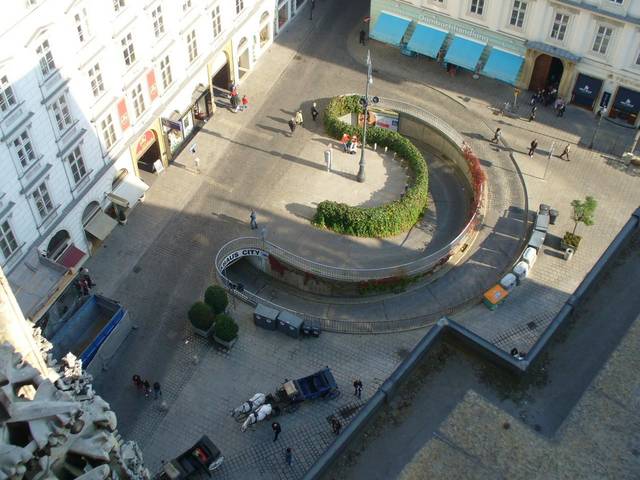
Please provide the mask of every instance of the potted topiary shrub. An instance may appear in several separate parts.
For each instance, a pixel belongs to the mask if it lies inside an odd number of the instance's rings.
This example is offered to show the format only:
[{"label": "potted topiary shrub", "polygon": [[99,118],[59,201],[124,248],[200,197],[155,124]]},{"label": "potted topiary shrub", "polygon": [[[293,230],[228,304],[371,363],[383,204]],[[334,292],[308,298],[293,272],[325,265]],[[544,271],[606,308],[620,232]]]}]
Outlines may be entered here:
[{"label": "potted topiary shrub", "polygon": [[215,317],[209,306],[203,302],[197,302],[192,305],[188,313],[188,316],[194,331],[194,333],[205,338],[210,338],[213,332]]},{"label": "potted topiary shrub", "polygon": [[228,304],[228,297],[225,289],[220,286],[216,285],[212,285],[206,289],[204,299],[206,304],[210,306],[211,309],[215,315],[225,312]]},{"label": "potted topiary shrub", "polygon": [[214,341],[229,349],[233,346],[237,339],[238,329],[238,325],[229,315],[223,314],[218,314],[216,319],[213,336]]},{"label": "potted topiary shrub", "polygon": [[597,205],[597,201],[592,196],[587,196],[584,201],[578,200],[572,200],[571,205],[573,210],[571,217],[574,222],[574,227],[572,232],[566,232],[561,242],[561,248],[565,249],[570,248],[577,249],[581,241],[581,236],[575,234],[578,224],[583,222],[586,226],[590,226],[594,224],[594,216]]}]

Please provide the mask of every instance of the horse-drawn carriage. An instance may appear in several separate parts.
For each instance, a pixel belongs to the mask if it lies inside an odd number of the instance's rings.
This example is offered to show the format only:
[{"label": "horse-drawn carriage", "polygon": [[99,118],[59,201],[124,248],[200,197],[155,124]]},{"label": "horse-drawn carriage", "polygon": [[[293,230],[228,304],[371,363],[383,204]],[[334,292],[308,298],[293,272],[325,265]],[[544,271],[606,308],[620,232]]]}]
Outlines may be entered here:
[{"label": "horse-drawn carriage", "polygon": [[174,459],[163,464],[162,471],[153,478],[159,480],[178,480],[199,477],[203,474],[210,476],[210,473],[220,467],[224,460],[224,457],[214,443],[205,435],[195,444],[186,451]]},{"label": "horse-drawn carriage", "polygon": [[341,393],[330,369],[327,367],[311,375],[293,380],[286,380],[274,393],[268,394],[258,393],[245,402],[239,407],[233,410],[231,415],[239,422],[243,422],[242,428],[243,432],[251,425],[263,420],[279,415],[282,411],[290,413],[296,410],[301,402],[320,398],[329,400],[337,398]]}]

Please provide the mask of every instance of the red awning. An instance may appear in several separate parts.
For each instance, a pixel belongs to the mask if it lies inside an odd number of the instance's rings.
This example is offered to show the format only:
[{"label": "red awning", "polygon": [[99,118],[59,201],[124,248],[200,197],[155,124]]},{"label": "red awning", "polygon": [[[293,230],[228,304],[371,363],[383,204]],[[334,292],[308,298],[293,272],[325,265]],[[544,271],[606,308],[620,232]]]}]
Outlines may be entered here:
[{"label": "red awning", "polygon": [[86,255],[86,253],[71,244],[57,260],[57,263],[62,265],[68,268],[72,268],[76,266]]}]

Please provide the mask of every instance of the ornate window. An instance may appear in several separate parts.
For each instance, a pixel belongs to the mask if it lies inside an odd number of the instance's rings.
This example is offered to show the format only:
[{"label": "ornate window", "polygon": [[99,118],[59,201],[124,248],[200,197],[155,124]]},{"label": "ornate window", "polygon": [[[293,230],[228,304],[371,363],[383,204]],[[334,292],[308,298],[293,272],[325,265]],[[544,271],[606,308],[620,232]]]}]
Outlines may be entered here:
[{"label": "ornate window", "polygon": [[193,62],[197,58],[198,54],[197,47],[197,42],[195,28],[187,35],[187,39],[188,52],[189,62]]},{"label": "ornate window", "polygon": [[132,101],[133,101],[134,111],[138,118],[145,110],[145,106],[141,83],[136,86],[134,87],[131,93]]},{"label": "ornate window", "polygon": [[172,75],[169,56],[168,55],[160,61],[160,70],[164,89],[168,88],[168,87],[172,82]]},{"label": "ornate window", "polygon": [[527,2],[520,0],[514,0],[510,21],[510,25],[518,28],[522,28],[524,21],[527,6]]},{"label": "ornate window", "polygon": [[25,130],[17,136],[12,142],[13,148],[23,168],[29,167],[37,158],[30,136],[27,130]]},{"label": "ornate window", "polygon": [[470,9],[470,13],[481,16],[483,14],[484,4],[484,0],[471,0]]},{"label": "ornate window", "polygon": [[69,164],[75,184],[77,184],[86,176],[87,172],[85,163],[81,153],[80,147],[76,147],[67,157],[67,160]]},{"label": "ornate window", "polygon": [[17,250],[18,246],[16,238],[8,221],[5,221],[0,224],[0,248],[2,251],[3,256],[7,259],[11,256],[11,254]]},{"label": "ornate window", "polygon": [[127,66],[131,66],[136,60],[134,47],[131,33],[129,33],[121,39],[121,43],[124,60]]},{"label": "ornate window", "polygon": [[98,63],[97,63],[88,70],[88,76],[90,81],[91,89],[93,94],[96,98],[100,96],[104,91],[104,85],[100,67]]},{"label": "ornate window", "polygon": [[112,117],[112,115],[108,113],[100,123],[100,128],[105,145],[108,150],[115,144],[116,140],[116,135]]},{"label": "ornate window", "polygon": [[608,47],[613,34],[613,29],[604,25],[600,25],[597,30],[592,49],[595,52],[604,55],[606,54]]},{"label": "ornate window", "polygon": [[73,120],[66,98],[64,94],[59,96],[51,106],[51,109],[54,115],[59,131],[62,132],[73,124]]},{"label": "ornate window", "polygon": [[42,220],[46,219],[46,218],[53,210],[53,204],[46,183],[42,182],[31,194],[39,214]]},{"label": "ornate window", "polygon": [[213,38],[217,38],[220,34],[222,30],[221,25],[221,21],[220,6],[218,5],[212,9],[212,16]]},{"label": "ornate window", "polygon": [[56,67],[53,56],[51,52],[50,46],[48,40],[45,40],[37,47],[36,52],[39,58],[39,63],[42,75],[46,77],[52,72],[56,69]]},{"label": "ornate window", "polygon": [[569,20],[569,15],[562,13],[556,13],[554,21],[550,35],[551,38],[559,41],[563,41],[565,37],[568,24]]},{"label": "ornate window", "polygon": [[6,75],[0,78],[0,111],[6,111],[17,103],[15,95]]},{"label": "ornate window", "polygon": [[163,17],[162,12],[161,5],[159,5],[152,11],[152,15],[154,34],[157,39],[164,34],[165,30]]}]

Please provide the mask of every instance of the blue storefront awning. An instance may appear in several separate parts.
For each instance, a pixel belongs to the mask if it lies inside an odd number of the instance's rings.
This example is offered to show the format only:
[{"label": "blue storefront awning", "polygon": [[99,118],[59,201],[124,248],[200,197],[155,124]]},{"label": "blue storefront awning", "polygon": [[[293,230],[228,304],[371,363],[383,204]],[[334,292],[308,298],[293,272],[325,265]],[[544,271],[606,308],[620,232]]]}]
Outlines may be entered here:
[{"label": "blue storefront awning", "polygon": [[407,49],[433,58],[437,58],[438,53],[447,35],[447,32],[442,30],[431,27],[421,24],[417,24],[416,28],[407,45]]},{"label": "blue storefront awning", "polygon": [[374,39],[389,44],[399,46],[406,30],[411,21],[385,12],[381,12],[369,36]]},{"label": "blue storefront awning", "polygon": [[449,47],[446,55],[444,61],[472,71],[474,71],[479,60],[487,44],[460,36],[456,36]]},{"label": "blue storefront awning", "polygon": [[525,59],[522,56],[494,47],[491,51],[488,59],[482,71],[483,74],[489,77],[506,82],[511,84],[515,84],[522,65]]}]

